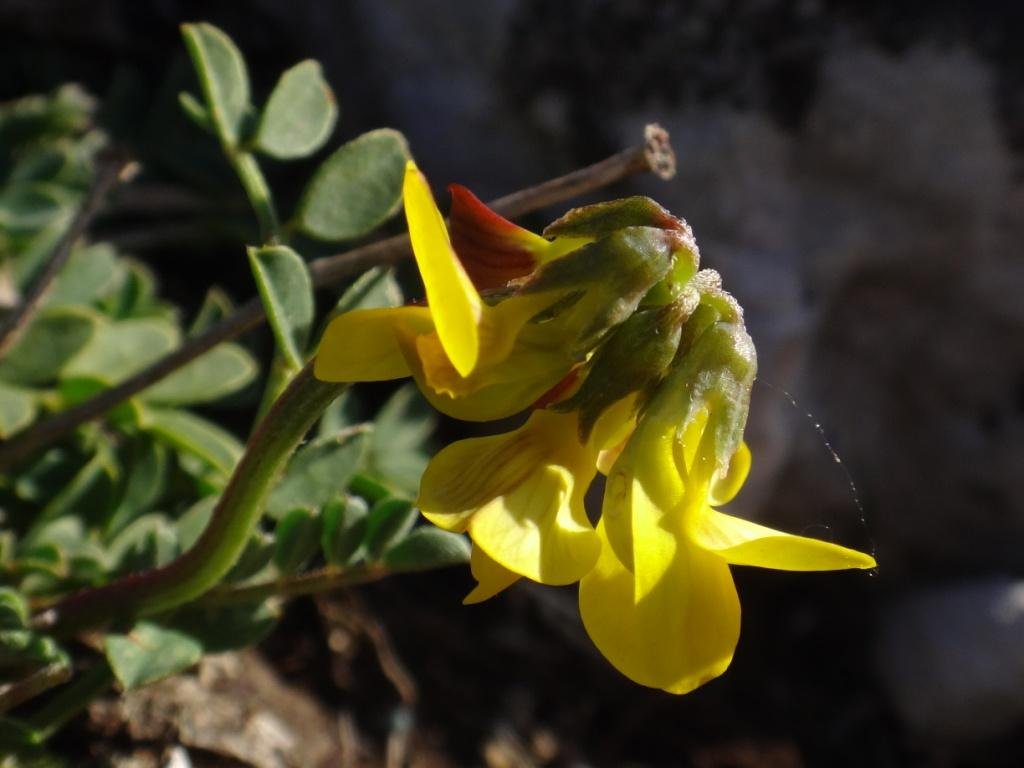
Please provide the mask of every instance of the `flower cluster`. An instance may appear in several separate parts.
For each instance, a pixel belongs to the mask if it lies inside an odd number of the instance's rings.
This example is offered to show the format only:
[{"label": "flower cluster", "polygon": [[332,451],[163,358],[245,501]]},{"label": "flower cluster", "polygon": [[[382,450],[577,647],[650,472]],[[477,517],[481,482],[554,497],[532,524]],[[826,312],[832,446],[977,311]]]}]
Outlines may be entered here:
[{"label": "flower cluster", "polygon": [[[405,209],[414,253],[426,292],[426,304],[349,312],[334,319],[326,331],[316,360],[315,375],[326,380],[352,382],[413,377],[427,399],[440,411],[461,420],[489,421],[529,410],[527,421],[509,433],[457,441],[436,455],[422,477],[418,503],[425,517],[441,528],[471,535],[471,570],[478,583],[465,602],[487,600],[522,577],[553,586],[579,582],[579,603],[584,625],[601,652],[624,674],[642,684],[682,694],[721,674],[730,663],[739,635],[740,609],[729,565],[750,565],[789,570],[824,570],[874,567],[872,557],[831,543],[783,533],[718,511],[743,485],[752,458],[742,438],[757,359],[740,310],[712,270],[699,270],[699,255],[689,227],[647,198],[636,197],[572,210],[538,236],[500,217],[456,185],[447,228],[423,176],[410,161],[404,184]],[[584,494],[600,472],[606,476],[603,506],[595,528],[584,509]]]}]

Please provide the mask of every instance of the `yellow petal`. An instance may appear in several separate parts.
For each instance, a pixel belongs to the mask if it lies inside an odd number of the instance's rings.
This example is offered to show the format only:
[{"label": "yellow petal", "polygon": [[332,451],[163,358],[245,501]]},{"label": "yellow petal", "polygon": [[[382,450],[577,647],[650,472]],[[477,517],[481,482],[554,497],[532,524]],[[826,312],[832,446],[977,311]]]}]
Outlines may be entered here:
[{"label": "yellow petal", "polygon": [[474,543],[502,566],[518,574],[543,583],[562,584],[577,580],[592,566],[597,556],[598,541],[584,511],[583,496],[594,474],[594,451],[578,442],[576,415],[537,410],[523,426],[507,434],[460,441],[445,448],[431,461],[422,477],[418,505],[432,523],[449,531],[469,531]]},{"label": "yellow petal", "polygon": [[643,521],[649,514],[653,525],[660,526],[662,517],[677,509],[683,494],[683,485],[676,467],[674,454],[675,438],[675,425],[641,420],[621,454],[609,471],[603,502],[601,519],[618,559],[629,569],[633,569],[634,543],[633,538],[636,527],[646,525]]},{"label": "yellow petal", "polygon": [[402,307],[351,311],[333,319],[324,332],[314,364],[314,375],[323,381],[352,382],[389,380],[409,376],[411,372],[399,340],[407,336],[432,331],[433,325],[429,310],[425,307]]},{"label": "yellow petal", "polygon": [[[621,673],[641,684],[679,694],[687,693],[723,673],[730,664],[740,631],[740,606],[728,565],[719,557],[686,544],[684,540],[656,526],[636,541],[635,575],[618,560],[611,546],[603,546],[596,567],[580,582],[579,601],[584,627],[599,650]],[[605,538],[603,521],[598,527],[598,536]]]},{"label": "yellow petal", "polygon": [[466,376],[473,370],[477,362],[480,348],[477,328],[482,310],[482,301],[460,263],[451,245],[445,225],[426,180],[411,159],[407,164],[403,190],[406,216],[413,250],[425,288],[427,300],[443,347],[453,365],[461,375]]},{"label": "yellow petal", "polygon": [[695,517],[689,534],[695,544],[735,565],[746,565],[793,571],[822,571],[855,568],[863,569],[876,567],[875,558],[858,551],[816,539],[788,534],[742,519],[709,509],[705,513]]},{"label": "yellow petal", "polygon": [[745,442],[742,442],[731,460],[727,471],[722,475],[716,478],[712,485],[709,497],[709,503],[713,506],[719,506],[727,503],[735,497],[745,482],[749,473],[752,460],[751,451]]},{"label": "yellow petal", "polygon": [[505,363],[491,367],[482,365],[468,377],[461,377],[450,364],[433,334],[403,339],[402,349],[410,369],[422,393],[435,409],[454,418],[469,421],[491,421],[513,415],[527,409],[567,374],[570,365],[563,356],[543,350],[524,350],[513,353]]},{"label": "yellow petal", "polygon": [[501,566],[491,558],[478,547],[474,546],[471,553],[470,564],[471,571],[478,584],[463,600],[463,604],[474,604],[489,599],[519,580],[519,575]]},{"label": "yellow petal", "polygon": [[509,570],[541,583],[556,585],[568,584],[577,581],[592,568],[597,558],[600,544],[584,510],[582,486],[588,485],[590,478],[574,478],[566,468],[548,465],[537,470],[515,489],[483,506],[470,520],[469,531],[475,543],[497,562]]}]

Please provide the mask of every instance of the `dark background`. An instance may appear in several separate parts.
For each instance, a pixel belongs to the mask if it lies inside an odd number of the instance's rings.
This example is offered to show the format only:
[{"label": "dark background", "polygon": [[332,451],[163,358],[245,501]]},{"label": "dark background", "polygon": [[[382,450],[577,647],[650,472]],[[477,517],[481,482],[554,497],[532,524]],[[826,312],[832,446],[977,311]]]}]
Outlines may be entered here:
[{"label": "dark background", "polygon": [[[479,608],[458,605],[471,580],[464,571],[395,579],[331,601],[297,603],[262,651],[278,671],[309,694],[327,719],[340,717],[357,733],[368,765],[406,742],[415,765],[856,766],[1016,766],[1024,764],[1024,509],[1018,486],[1024,465],[1024,262],[1020,151],[1024,143],[1024,6],[1015,3],[831,2],[442,1],[252,2],[1,0],[0,5],[0,100],[77,81],[108,103],[108,117],[146,165],[141,179],[113,203],[96,231],[155,267],[167,294],[192,309],[212,281],[242,300],[253,293],[241,246],[252,226],[241,194],[212,142],[178,115],[174,95],[193,84],[176,25],[206,19],[231,34],[248,60],[258,104],[281,70],[306,57],[321,60],[342,108],[332,146],[376,126],[398,127],[437,189],[457,180],[487,199],[572,169],[639,141],[644,122],[659,121],[669,130],[680,162],[676,180],[631,180],[597,197],[648,193],[691,223],[704,257],[744,306],[761,359],[750,428],[756,470],[734,509],[772,524],[876,552],[878,573],[789,574],[736,569],[745,622],[735,662],[726,676],[683,698],[639,688],[617,675],[590,646],[575,612],[573,591],[520,586]],[[315,162],[268,166],[286,212]],[[84,724],[63,738],[68,750],[100,738]],[[340,606],[361,619],[340,629],[332,623]],[[538,227],[560,210],[527,221]]]}]

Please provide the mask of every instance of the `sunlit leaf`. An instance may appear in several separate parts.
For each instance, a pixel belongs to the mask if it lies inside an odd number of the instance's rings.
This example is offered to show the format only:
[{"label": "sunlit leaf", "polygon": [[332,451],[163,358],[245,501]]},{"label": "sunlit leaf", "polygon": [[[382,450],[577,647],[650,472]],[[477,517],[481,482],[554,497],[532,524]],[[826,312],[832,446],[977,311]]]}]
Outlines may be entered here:
[{"label": "sunlit leaf", "polygon": [[184,632],[147,621],[139,621],[128,634],[109,634],[104,638],[103,645],[106,658],[118,681],[125,690],[130,690],[183,671],[198,662],[204,652],[201,643]]},{"label": "sunlit leaf", "polygon": [[221,30],[207,23],[182,24],[182,34],[197,73],[209,115],[223,142],[231,147],[237,145],[241,139],[246,115],[250,105],[249,79],[244,59],[232,40]]},{"label": "sunlit leaf", "polygon": [[258,149],[278,159],[290,159],[308,156],[324,145],[333,130],[337,117],[337,105],[332,91],[324,79],[320,65],[316,61],[308,60],[296,65],[282,74],[263,111],[255,139]]},{"label": "sunlit leaf", "polygon": [[305,262],[291,249],[285,246],[269,246],[261,248],[249,248],[248,253],[254,277],[279,349],[292,368],[300,368],[304,361],[304,351],[308,340],[314,313],[314,304],[312,284]]},{"label": "sunlit leaf", "polygon": [[397,211],[400,203],[405,164],[410,155],[405,138],[393,129],[379,129],[367,133],[345,144],[331,155],[318,169],[306,188],[297,210],[297,221],[303,233],[327,241],[339,241],[359,238],[369,233]]}]

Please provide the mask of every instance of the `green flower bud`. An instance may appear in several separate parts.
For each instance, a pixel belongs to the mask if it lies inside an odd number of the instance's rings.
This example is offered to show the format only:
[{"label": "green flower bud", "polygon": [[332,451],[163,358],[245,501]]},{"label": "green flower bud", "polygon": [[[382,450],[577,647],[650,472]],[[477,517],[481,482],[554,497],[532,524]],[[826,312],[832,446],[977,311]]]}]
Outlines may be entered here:
[{"label": "green flower bud", "polygon": [[610,329],[630,317],[646,294],[670,272],[680,254],[687,260],[691,259],[692,250],[684,232],[644,226],[631,226],[613,232],[541,267],[518,291],[519,295],[560,294],[560,298],[530,321],[536,325],[546,325],[545,333],[556,335],[578,359],[583,359]]},{"label": "green flower bud", "polygon": [[646,393],[652,391],[676,356],[682,324],[693,307],[680,302],[638,311],[612,331],[595,353],[589,364],[586,378],[573,396],[553,407],[557,411],[579,410],[579,430],[582,443],[587,441],[594,425],[603,412],[616,402],[635,392]]}]

